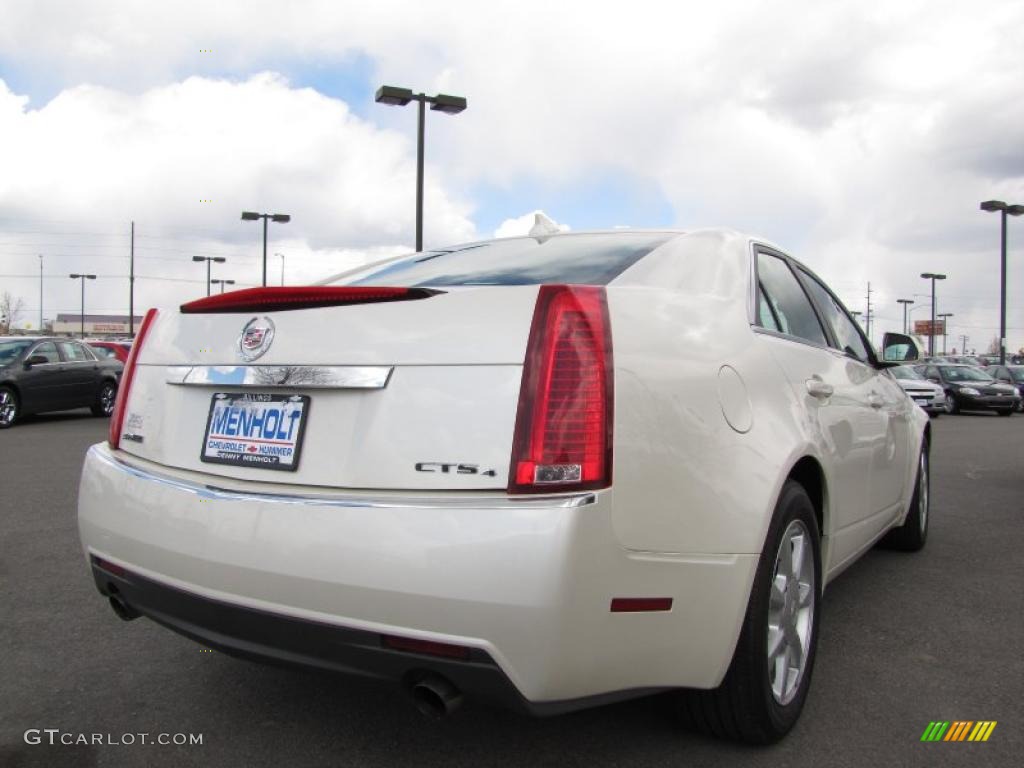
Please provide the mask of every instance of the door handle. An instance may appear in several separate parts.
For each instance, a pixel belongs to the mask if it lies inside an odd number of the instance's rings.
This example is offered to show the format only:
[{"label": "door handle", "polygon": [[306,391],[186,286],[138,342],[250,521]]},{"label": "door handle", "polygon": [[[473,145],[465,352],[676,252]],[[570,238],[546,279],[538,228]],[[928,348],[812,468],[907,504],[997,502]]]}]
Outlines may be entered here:
[{"label": "door handle", "polygon": [[871,407],[875,409],[879,409],[883,406],[884,402],[883,398],[875,393],[871,393],[868,398],[868,402]]},{"label": "door handle", "polygon": [[806,388],[809,394],[820,399],[824,399],[829,397],[833,394],[834,390],[833,386],[826,383],[816,376],[806,380]]}]

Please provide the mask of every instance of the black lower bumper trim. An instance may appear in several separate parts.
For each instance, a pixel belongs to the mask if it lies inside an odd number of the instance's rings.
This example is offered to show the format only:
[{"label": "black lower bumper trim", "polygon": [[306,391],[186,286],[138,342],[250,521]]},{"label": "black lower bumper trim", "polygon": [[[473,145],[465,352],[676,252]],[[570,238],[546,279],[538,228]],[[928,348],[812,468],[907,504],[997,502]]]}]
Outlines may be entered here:
[{"label": "black lower bumper trim", "polygon": [[94,556],[91,561],[92,575],[100,592],[106,596],[116,593],[132,609],[174,631],[225,654],[260,662],[298,666],[337,673],[361,675],[408,684],[428,672],[443,675],[468,696],[505,708],[535,715],[553,715],[648,694],[664,689],[638,689],[552,702],[531,702],[526,700],[489,654],[474,647],[464,659],[443,658],[384,647],[380,633],[292,617],[218,601],[166,585],[120,568],[114,573],[101,567]]}]

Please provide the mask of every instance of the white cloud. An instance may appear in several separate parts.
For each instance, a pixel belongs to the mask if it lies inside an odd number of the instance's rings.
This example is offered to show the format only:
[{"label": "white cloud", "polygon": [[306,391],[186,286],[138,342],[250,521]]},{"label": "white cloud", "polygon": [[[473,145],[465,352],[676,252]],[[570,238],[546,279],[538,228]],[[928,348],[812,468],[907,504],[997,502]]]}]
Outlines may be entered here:
[{"label": "white cloud", "polygon": [[[531,229],[535,226],[538,214],[552,221],[555,221],[543,211],[538,209],[530,212],[518,217],[504,220],[495,231],[493,237],[498,238],[524,236],[529,234]],[[570,231],[571,227],[568,225],[555,222],[559,230],[563,232]]]},{"label": "white cloud", "polygon": [[[1024,114],[1018,94],[1024,63],[1024,6],[1011,0],[989,2],[981,14],[971,5],[941,0],[802,2],[563,2],[330,2],[319,0],[282,6],[273,2],[144,4],[94,0],[69,13],[55,0],[4,7],[0,52],[39,80],[72,86],[45,108],[33,112],[0,88],[0,130],[13,138],[0,144],[0,206],[23,217],[84,218],[97,209],[159,221],[223,231],[240,207],[279,206],[302,212],[287,228],[311,249],[411,242],[413,152],[410,111],[369,107],[373,124],[355,118],[344,103],[292,88],[274,75],[249,75],[289,62],[342,70],[353,55],[370,59],[376,81],[466,95],[470,109],[455,118],[428,117],[428,243],[474,238],[473,203],[454,190],[489,186],[509,190],[524,182],[568,188],[595,173],[653,180],[673,207],[676,226],[722,225],[756,231],[792,248],[860,310],[865,281],[880,289],[880,321],[902,320],[894,299],[925,291],[920,271],[948,271],[939,299],[967,334],[989,337],[996,324],[998,225],[976,207],[990,196],[1024,202]],[[1024,293],[1020,292],[1021,250],[1011,245],[1011,345],[1024,344]],[[180,202],[210,194],[212,207],[193,212]],[[241,79],[232,83],[211,78],[226,71]]]}]

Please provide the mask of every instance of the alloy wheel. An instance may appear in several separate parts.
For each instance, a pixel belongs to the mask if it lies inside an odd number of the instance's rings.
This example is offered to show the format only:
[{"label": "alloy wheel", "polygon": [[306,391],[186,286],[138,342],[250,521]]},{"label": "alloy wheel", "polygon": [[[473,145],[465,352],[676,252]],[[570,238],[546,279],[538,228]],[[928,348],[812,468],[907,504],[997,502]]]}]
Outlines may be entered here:
[{"label": "alloy wheel", "polygon": [[17,416],[17,403],[13,393],[5,389],[0,391],[0,425],[7,427],[14,423]]},{"label": "alloy wheel", "polygon": [[921,533],[925,534],[927,529],[930,499],[929,496],[929,468],[928,455],[926,451],[922,450],[919,462],[918,484],[919,525]]},{"label": "alloy wheel", "polygon": [[116,395],[116,390],[111,384],[106,384],[101,391],[100,396],[100,403],[103,414],[108,416],[113,412]]},{"label": "alloy wheel", "polygon": [[787,705],[798,692],[807,664],[813,628],[816,589],[814,557],[809,532],[801,520],[793,520],[784,532],[775,558],[768,610],[767,650],[768,672],[773,696],[780,705]]}]

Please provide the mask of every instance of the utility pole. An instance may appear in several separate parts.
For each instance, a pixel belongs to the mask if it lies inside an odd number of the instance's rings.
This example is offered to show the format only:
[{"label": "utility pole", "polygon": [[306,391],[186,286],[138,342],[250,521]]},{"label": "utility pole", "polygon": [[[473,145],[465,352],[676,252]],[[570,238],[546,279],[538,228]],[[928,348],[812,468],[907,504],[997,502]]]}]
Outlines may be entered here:
[{"label": "utility pole", "polygon": [[131,221],[131,228],[130,255],[130,268],[129,281],[130,285],[129,300],[129,335],[134,337],[134,244],[134,221]]},{"label": "utility pole", "polygon": [[866,317],[866,333],[870,344],[871,341],[871,320],[872,316],[871,297],[872,291],[870,285],[870,281],[867,282],[867,293],[866,298],[867,302]]},{"label": "utility pole", "polygon": [[966,356],[967,352],[967,342],[970,336],[964,335],[959,336],[962,340],[962,347],[961,354]]},{"label": "utility pole", "polygon": [[898,299],[897,302],[903,306],[903,333],[906,334],[909,332],[908,327],[908,305],[913,304],[913,300],[905,299]]},{"label": "utility pole", "polygon": [[38,254],[39,262],[40,283],[39,306],[39,330],[40,334],[45,334],[44,325],[43,300],[43,254]]}]

